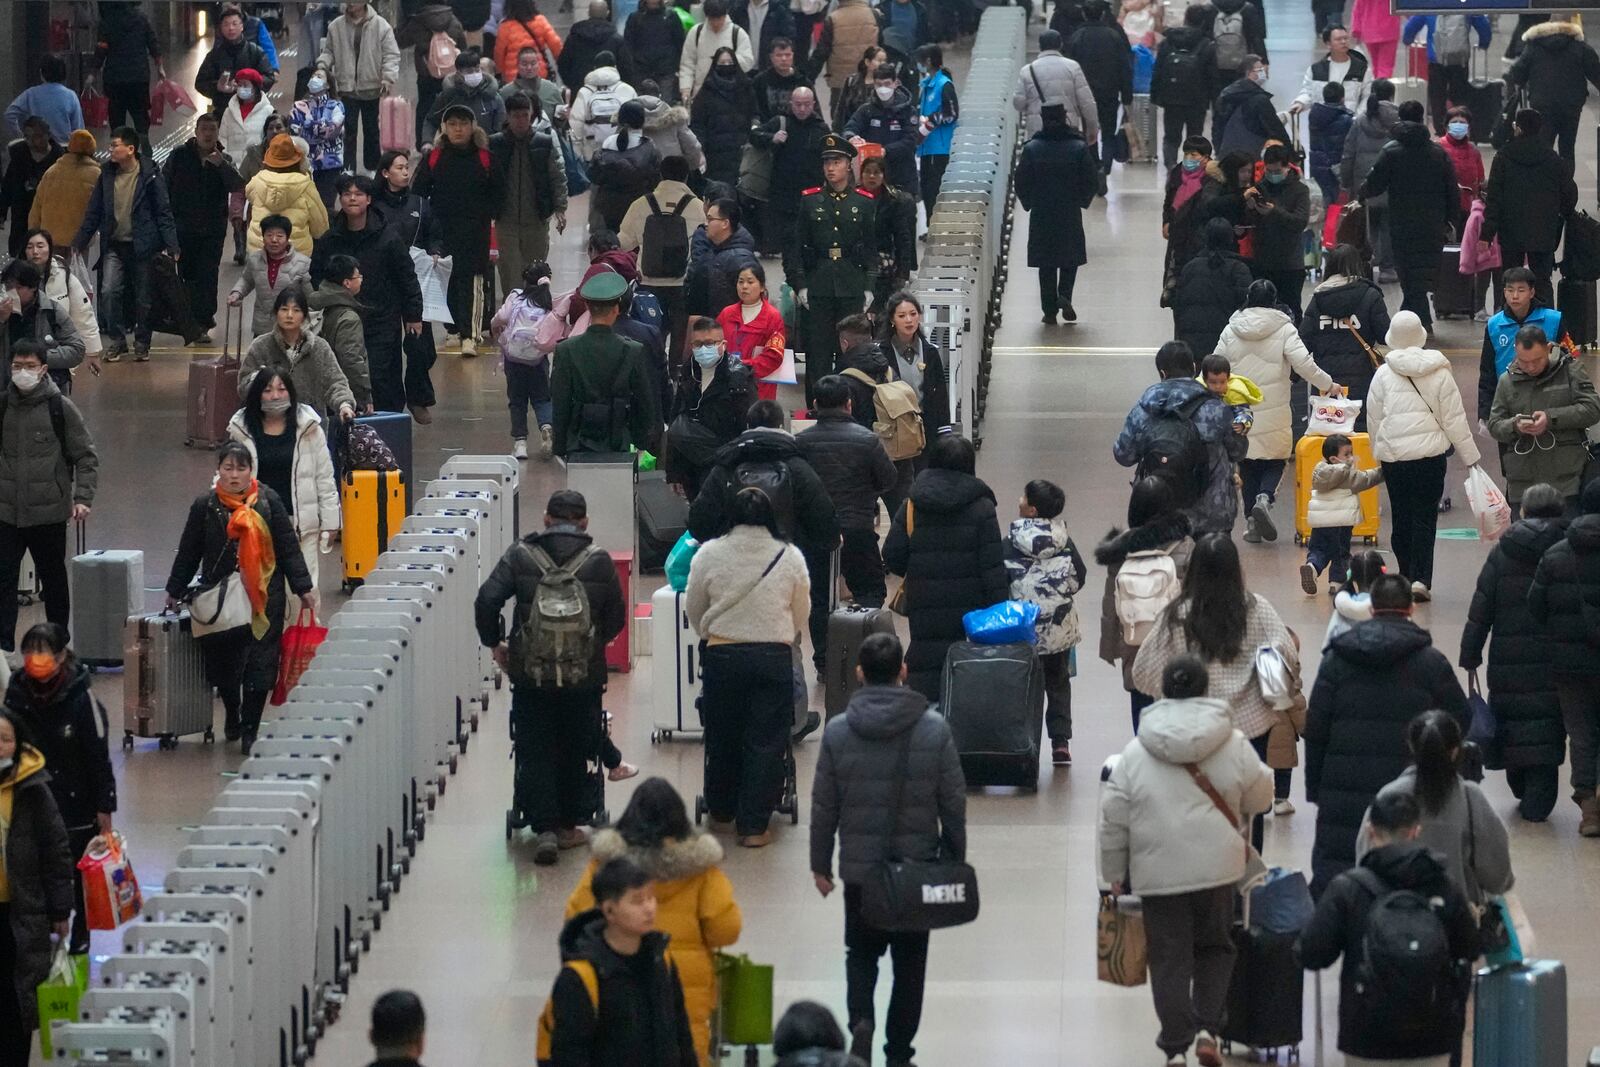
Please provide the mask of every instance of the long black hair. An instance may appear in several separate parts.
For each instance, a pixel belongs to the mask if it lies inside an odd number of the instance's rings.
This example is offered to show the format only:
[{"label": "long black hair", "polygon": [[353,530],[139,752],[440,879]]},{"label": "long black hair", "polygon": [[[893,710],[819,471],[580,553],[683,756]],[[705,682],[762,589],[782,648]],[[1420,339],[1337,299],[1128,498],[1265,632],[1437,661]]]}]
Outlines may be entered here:
[{"label": "long black hair", "polygon": [[549,312],[553,306],[553,299],[550,287],[550,281],[553,272],[549,264],[541,260],[529,264],[523,271],[522,280],[523,284],[520,292],[524,300]]},{"label": "long black hair", "polygon": [[692,831],[683,799],[670,782],[660,777],[651,777],[636,788],[616,826],[616,830],[630,846],[645,848],[655,847],[668,839],[681,840],[689,837]]},{"label": "long black hair", "polygon": [[275,379],[283,383],[288,393],[290,406],[286,414],[290,428],[296,427],[299,405],[297,389],[292,377],[284,367],[270,365],[255,374],[246,390],[242,406],[243,416],[246,428],[252,437],[259,437],[263,432],[261,403],[265,388]]},{"label": "long black hair", "polygon": [[1436,709],[1422,712],[1409,723],[1406,738],[1416,771],[1416,793],[1418,802],[1424,814],[1437,814],[1448,802],[1458,784],[1462,736],[1460,726],[1452,716],[1441,710]]},{"label": "long black hair", "polygon": [[1210,533],[1198,539],[1186,572],[1181,593],[1165,610],[1181,623],[1188,648],[1199,653],[1205,662],[1231,662],[1241,655],[1250,602],[1236,545],[1226,533]]}]

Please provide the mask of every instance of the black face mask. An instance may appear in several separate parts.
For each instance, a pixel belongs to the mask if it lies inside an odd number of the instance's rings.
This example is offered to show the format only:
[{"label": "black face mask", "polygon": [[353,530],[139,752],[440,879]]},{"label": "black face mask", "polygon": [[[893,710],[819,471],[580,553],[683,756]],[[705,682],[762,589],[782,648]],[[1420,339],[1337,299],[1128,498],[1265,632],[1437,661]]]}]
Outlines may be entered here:
[{"label": "black face mask", "polygon": [[731,65],[717,65],[714,69],[717,76],[724,78],[732,78],[735,74],[736,68]]}]

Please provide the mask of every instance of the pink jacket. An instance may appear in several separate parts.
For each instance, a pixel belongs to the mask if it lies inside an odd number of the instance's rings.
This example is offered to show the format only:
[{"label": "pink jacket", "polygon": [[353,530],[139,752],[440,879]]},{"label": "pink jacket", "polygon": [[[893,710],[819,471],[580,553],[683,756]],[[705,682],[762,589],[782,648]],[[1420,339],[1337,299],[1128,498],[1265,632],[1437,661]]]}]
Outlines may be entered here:
[{"label": "pink jacket", "polygon": [[1502,266],[1501,250],[1497,239],[1486,243],[1479,238],[1484,219],[1485,207],[1482,199],[1473,199],[1470,205],[1468,216],[1463,228],[1459,260],[1459,272],[1464,275],[1473,275],[1483,271],[1498,269]]},{"label": "pink jacket", "polygon": [[1350,30],[1355,37],[1368,45],[1396,41],[1400,38],[1401,21],[1398,16],[1390,14],[1390,0],[1355,0],[1352,13]]},{"label": "pink jacket", "polygon": [[1458,142],[1447,134],[1437,140],[1449,157],[1454,168],[1460,193],[1460,200],[1463,213],[1470,211],[1472,202],[1484,195],[1485,170],[1479,149],[1469,138]]}]

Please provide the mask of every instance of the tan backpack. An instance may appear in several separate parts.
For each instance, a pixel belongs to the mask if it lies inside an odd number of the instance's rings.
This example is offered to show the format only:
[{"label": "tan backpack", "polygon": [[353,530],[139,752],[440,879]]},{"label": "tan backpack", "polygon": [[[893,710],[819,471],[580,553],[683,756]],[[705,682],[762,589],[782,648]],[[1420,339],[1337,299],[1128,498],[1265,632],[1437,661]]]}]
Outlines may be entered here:
[{"label": "tan backpack", "polygon": [[843,375],[871,386],[873,390],[875,420],[873,428],[891,459],[896,462],[914,457],[923,451],[926,441],[920,405],[915,389],[907,382],[897,379],[879,383],[859,369],[852,368],[842,371]]}]

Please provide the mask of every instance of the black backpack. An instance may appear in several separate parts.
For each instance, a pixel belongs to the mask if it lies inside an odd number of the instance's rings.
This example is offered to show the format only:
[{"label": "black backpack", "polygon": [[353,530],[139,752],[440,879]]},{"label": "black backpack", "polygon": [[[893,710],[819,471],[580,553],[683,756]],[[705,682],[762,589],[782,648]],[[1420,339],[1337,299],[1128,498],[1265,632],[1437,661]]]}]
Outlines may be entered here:
[{"label": "black backpack", "polygon": [[1199,500],[1207,485],[1210,455],[1193,422],[1194,414],[1213,394],[1202,392],[1172,411],[1164,412],[1151,420],[1147,429],[1144,448],[1137,467],[1137,478],[1155,475],[1168,479],[1173,486],[1176,504],[1180,507],[1190,507]]},{"label": "black backpack", "polygon": [[1210,72],[1202,64],[1199,47],[1193,49],[1179,50],[1175,48],[1169,53],[1168,61],[1163,69],[1163,79],[1156,91],[1161,99],[1175,103],[1208,96]]},{"label": "black backpack", "polygon": [[747,487],[760,488],[771,501],[781,537],[793,541],[795,526],[795,509],[793,481],[787,464],[783,460],[742,461],[734,468],[732,489],[735,493]]},{"label": "black backpack", "polygon": [[1439,1028],[1441,1019],[1462,1012],[1462,992],[1440,908],[1443,903],[1410,889],[1393,889],[1371,870],[1360,866],[1349,872],[1351,878],[1375,899],[1368,910],[1362,937],[1362,960],[1357,969],[1355,986],[1364,1014],[1379,1020],[1386,1031],[1402,1041],[1419,1038]]},{"label": "black backpack", "polygon": [[645,221],[641,242],[640,271],[644,276],[656,278],[682,278],[687,270],[690,251],[689,229],[681,215],[694,198],[687,194],[668,212],[664,212],[653,194],[647,194],[645,198],[650,211]]},{"label": "black backpack", "polygon": [[1600,223],[1583,210],[1566,216],[1564,258],[1560,264],[1563,280],[1593,281],[1600,278]]}]

